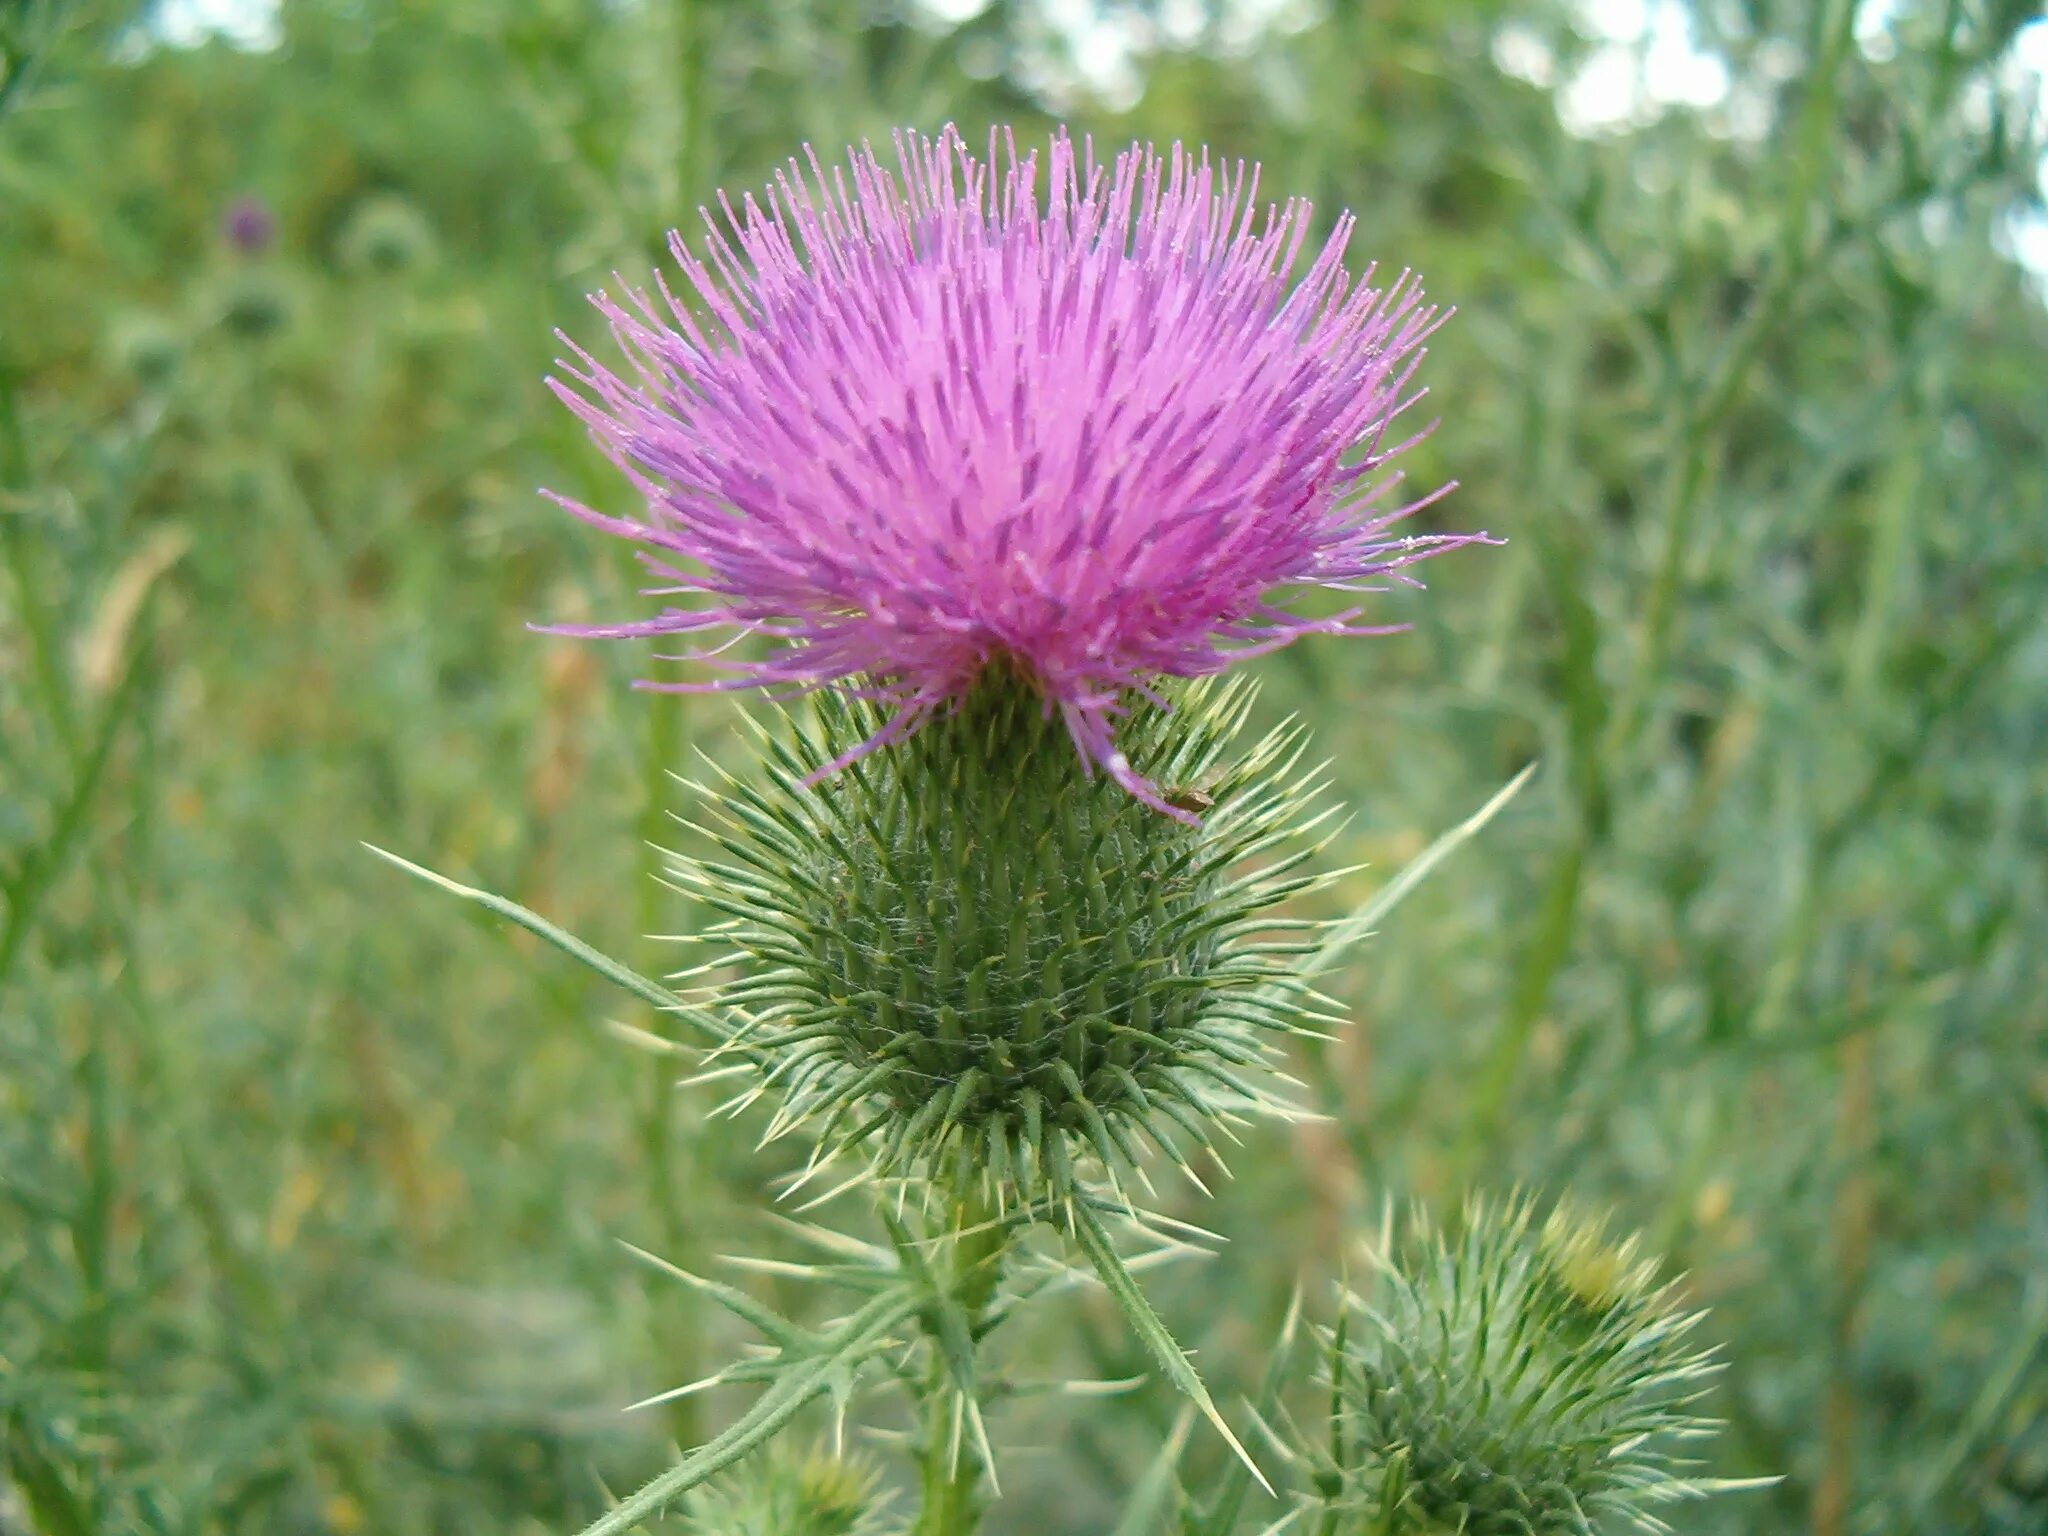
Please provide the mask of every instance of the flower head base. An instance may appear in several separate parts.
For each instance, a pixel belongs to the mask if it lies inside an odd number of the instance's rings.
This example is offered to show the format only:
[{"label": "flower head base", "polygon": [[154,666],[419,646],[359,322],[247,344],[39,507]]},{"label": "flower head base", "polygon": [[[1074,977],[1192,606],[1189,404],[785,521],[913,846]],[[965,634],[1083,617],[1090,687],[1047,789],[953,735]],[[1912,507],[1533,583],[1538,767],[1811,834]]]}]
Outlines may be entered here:
[{"label": "flower head base", "polygon": [[1231,760],[1225,750],[1249,703],[1248,687],[1188,686],[1172,712],[1142,705],[1125,728],[1135,765],[1209,813],[1198,828],[1156,815],[1082,765],[1041,698],[1020,677],[997,667],[960,703],[895,750],[861,761],[815,790],[804,781],[874,729],[877,706],[827,694],[816,703],[817,730],[767,736],[766,773],[731,780],[709,829],[729,857],[675,865],[676,880],[733,920],[722,933],[749,962],[745,979],[719,988],[719,1002],[749,1017],[740,1042],[785,1097],[771,1134],[807,1125],[825,1157],[857,1145],[883,1173],[915,1173],[980,1192],[992,1206],[1072,1196],[1084,1158],[1116,1174],[1136,1168],[1146,1139],[1186,1166],[1186,1142],[1209,1146],[1230,1113],[1274,1106],[1258,1072],[1276,1036],[1298,1026],[1304,989],[1283,975],[1270,906],[1310,881],[1290,873],[1311,850],[1304,846],[1254,875],[1241,862],[1295,831],[1306,785],[1290,773],[1300,738],[1284,730]]},{"label": "flower head base", "polygon": [[1650,1533],[1669,1530],[1655,1511],[1667,1504],[1742,1485],[1703,1477],[1680,1450],[1715,1427],[1689,1407],[1719,1366],[1691,1337],[1703,1314],[1681,1312],[1674,1292],[1628,1242],[1610,1245],[1599,1226],[1562,1211],[1538,1232],[1527,1205],[1473,1203],[1457,1235],[1446,1235],[1419,1218],[1401,1254],[1389,1257],[1372,1298],[1347,1296],[1345,1317],[1326,1340],[1332,1421],[1302,1438],[1322,1506],[1341,1516],[1335,1529],[1395,1533],[1463,1532],[1468,1536],[1583,1536],[1624,1526]]},{"label": "flower head base", "polygon": [[660,594],[704,599],[646,621],[568,631],[612,637],[726,631],[791,641],[753,659],[721,661],[734,676],[668,688],[847,685],[885,706],[857,753],[908,733],[1007,660],[1051,703],[1084,758],[1157,807],[1190,820],[1133,767],[1113,728],[1130,695],[1162,677],[1198,677],[1311,632],[1360,633],[1355,612],[1312,619],[1283,606],[1276,588],[1360,588],[1474,536],[1396,537],[1391,525],[1432,499],[1394,506],[1395,421],[1420,397],[1411,380],[1439,316],[1407,275],[1377,289],[1345,272],[1348,215],[1296,282],[1311,215],[1306,202],[1258,212],[1255,169],[1213,166],[1205,153],[1131,148],[1107,166],[1060,134],[1042,160],[992,136],[988,160],[975,159],[950,127],[935,140],[899,134],[894,173],[868,150],[829,171],[813,156],[710,230],[706,258],[671,240],[702,315],[669,293],[595,297],[628,363],[614,373],[580,350],[554,386],[647,500],[644,522],[563,503],[597,526],[639,542]]}]

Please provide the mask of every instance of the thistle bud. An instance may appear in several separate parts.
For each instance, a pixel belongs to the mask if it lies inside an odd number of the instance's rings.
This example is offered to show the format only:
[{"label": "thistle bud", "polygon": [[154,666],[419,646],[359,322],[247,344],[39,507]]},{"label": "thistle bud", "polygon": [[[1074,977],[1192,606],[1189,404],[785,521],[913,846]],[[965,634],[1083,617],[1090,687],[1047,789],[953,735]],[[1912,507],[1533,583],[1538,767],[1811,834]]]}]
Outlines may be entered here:
[{"label": "thistle bud", "polygon": [[399,196],[373,195],[354,209],[343,228],[337,244],[337,257],[345,270],[362,273],[395,274],[424,266],[433,254],[435,243],[432,227],[414,205]]},{"label": "thistle bud", "polygon": [[697,1490],[684,1504],[682,1525],[691,1536],[878,1536],[885,1500],[878,1496],[876,1475],[862,1464],[817,1453],[805,1456],[774,1452],[750,1459],[727,1477]]},{"label": "thistle bud", "polygon": [[167,320],[150,313],[128,316],[111,331],[108,344],[116,365],[146,388],[154,389],[167,383],[177,371],[183,357],[184,339],[178,328]]},{"label": "thistle bud", "polygon": [[1326,1529],[1391,1533],[1463,1532],[1470,1536],[1582,1536],[1613,1527],[1663,1532],[1659,1507],[1737,1485],[1703,1477],[1681,1450],[1716,1427],[1691,1410],[1705,1382],[1721,1368],[1692,1338],[1703,1314],[1682,1310],[1674,1286],[1661,1282],[1632,1239],[1610,1242],[1601,1225],[1562,1209],[1538,1229],[1527,1205],[1474,1203],[1454,1236],[1418,1219],[1397,1253],[1386,1256],[1371,1296],[1348,1295],[1325,1352],[1331,1421],[1300,1439]]},{"label": "thistle bud", "polygon": [[751,1018],[745,1037],[788,1096],[779,1125],[812,1124],[827,1150],[865,1142],[881,1170],[969,1176],[998,1201],[1070,1194],[1077,1160],[1092,1157],[1112,1171],[1135,1164],[1144,1138],[1180,1157],[1175,1132],[1206,1145],[1218,1115],[1266,1103],[1259,1062],[1299,1010],[1298,990],[1282,982],[1268,908],[1304,882],[1287,878],[1306,848],[1253,875],[1242,862],[1288,835],[1308,787],[1292,771],[1299,737],[1286,728],[1236,756],[1229,749],[1252,697],[1245,684],[1189,687],[1170,709],[1140,703],[1121,727],[1134,767],[1156,783],[1199,790],[1207,808],[1198,826],[1156,813],[1077,755],[1059,716],[1015,669],[997,666],[954,708],[903,741],[812,784],[876,730],[875,707],[834,695],[818,699],[812,727],[767,736],[766,773],[733,780],[710,827],[727,858],[678,864],[677,878],[726,915],[746,978],[719,995]]},{"label": "thistle bud", "polygon": [[261,265],[241,267],[227,274],[216,290],[213,309],[222,328],[247,340],[261,340],[282,331],[291,321],[295,306],[294,295],[284,279],[272,269]]}]

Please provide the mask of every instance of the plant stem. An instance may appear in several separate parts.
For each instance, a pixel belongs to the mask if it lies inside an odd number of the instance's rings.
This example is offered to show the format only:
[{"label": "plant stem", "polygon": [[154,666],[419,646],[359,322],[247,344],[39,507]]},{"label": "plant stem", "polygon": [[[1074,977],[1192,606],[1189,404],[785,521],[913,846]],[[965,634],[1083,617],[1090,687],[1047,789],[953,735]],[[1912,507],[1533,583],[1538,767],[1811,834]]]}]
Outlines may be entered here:
[{"label": "plant stem", "polygon": [[[934,1331],[933,1356],[922,1406],[925,1435],[920,1477],[921,1505],[913,1536],[974,1536],[984,1511],[980,1485],[986,1469],[971,1415],[979,1406],[964,1399],[933,1318],[926,1325]],[[956,1224],[934,1275],[959,1309],[969,1341],[977,1341],[1001,1274],[1001,1260],[1010,1232],[977,1193],[967,1192],[955,1201]]]},{"label": "plant stem", "polygon": [[1777,250],[1755,303],[1720,358],[1697,389],[1696,404],[1680,433],[1679,454],[1669,477],[1660,520],[1661,541],[1640,624],[1640,640],[1633,667],[1609,726],[1608,755],[1617,759],[1631,750],[1649,712],[1669,655],[1684,592],[1684,565],[1696,514],[1713,468],[1711,461],[1721,428],[1745,393],[1753,365],[1794,304],[1817,255],[1811,230],[1824,176],[1833,164],[1831,137],[1838,129],[1835,107],[1853,37],[1856,6],[1848,0],[1829,0],[1816,16],[1815,58],[1795,132],[1795,150],[1779,222]]},{"label": "plant stem", "polygon": [[926,1431],[921,1476],[921,1508],[914,1536],[971,1536],[979,1527],[982,1510],[978,1489],[981,1472],[980,1459],[963,1425],[956,1431],[954,1414],[949,1410],[955,1402],[942,1364],[935,1361],[925,1402]]},{"label": "plant stem", "polygon": [[[682,1189],[702,1189],[694,1140],[676,1124],[673,1060],[657,1055],[648,1071],[639,1129],[650,1202],[667,1251],[681,1257],[693,1252],[692,1223],[687,1220]],[[651,694],[640,766],[644,794],[638,828],[643,856],[637,912],[640,934],[651,935],[664,931],[661,847],[667,842],[670,772],[680,765],[687,739],[681,699],[671,695]],[[658,1313],[657,1344],[670,1368],[686,1380],[697,1374],[703,1351],[701,1332],[692,1313],[669,1308]],[[695,1445],[702,1437],[698,1400],[693,1396],[672,1401],[665,1411],[671,1436],[681,1445]],[[658,1008],[645,1021],[650,1032],[673,1039],[674,1027]],[[652,970],[660,959],[650,938],[645,959]]]},{"label": "plant stem", "polygon": [[1837,1286],[1831,1305],[1829,1371],[1823,1401],[1821,1433],[1823,1461],[1812,1497],[1811,1516],[1813,1536],[1843,1536],[1851,1519],[1856,1470],[1855,1455],[1859,1408],[1853,1359],[1856,1332],[1870,1264],[1875,1217],[1875,1184],[1869,1156],[1875,1140],[1875,1076],[1868,1033],[1843,1042],[1836,1132],[1844,1165],[1836,1194],[1833,1241]]}]

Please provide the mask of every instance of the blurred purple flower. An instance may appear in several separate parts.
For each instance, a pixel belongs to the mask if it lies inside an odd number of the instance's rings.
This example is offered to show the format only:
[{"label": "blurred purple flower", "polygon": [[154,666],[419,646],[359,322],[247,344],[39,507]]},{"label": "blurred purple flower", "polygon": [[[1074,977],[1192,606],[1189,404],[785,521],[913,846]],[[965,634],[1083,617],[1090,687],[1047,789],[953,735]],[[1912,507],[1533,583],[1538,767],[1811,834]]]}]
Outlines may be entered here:
[{"label": "blurred purple flower", "polygon": [[245,195],[234,200],[225,211],[221,225],[223,236],[232,249],[246,255],[257,255],[267,250],[275,238],[276,222],[273,212],[264,200],[254,195]]},{"label": "blurred purple flower", "polygon": [[936,140],[899,133],[895,175],[865,148],[843,168],[791,161],[765,196],[708,223],[705,260],[672,235],[671,248],[699,303],[695,314],[658,278],[659,308],[642,292],[593,295],[627,361],[616,373],[579,348],[551,384],[646,500],[646,520],[612,517],[557,496],[579,518],[641,544],[657,595],[708,598],[642,622],[560,630],[610,638],[722,630],[789,640],[721,682],[642,684],[671,691],[840,685],[891,706],[883,729],[823,773],[911,731],[1005,657],[1031,678],[1087,760],[1148,803],[1178,816],[1117,750],[1112,722],[1155,678],[1203,676],[1311,633],[1375,634],[1393,629],[1294,614],[1273,588],[1367,590],[1416,561],[1486,535],[1393,536],[1391,526],[1451,488],[1399,505],[1385,464],[1429,429],[1388,443],[1390,425],[1423,394],[1409,385],[1439,316],[1407,273],[1382,288],[1349,278],[1341,261],[1354,221],[1347,213],[1298,282],[1289,282],[1310,233],[1307,202],[1256,209],[1256,168],[1211,165],[1207,153],[1132,147],[1107,167],[1060,132],[1043,160],[992,134],[988,160],[976,160],[950,126]]}]

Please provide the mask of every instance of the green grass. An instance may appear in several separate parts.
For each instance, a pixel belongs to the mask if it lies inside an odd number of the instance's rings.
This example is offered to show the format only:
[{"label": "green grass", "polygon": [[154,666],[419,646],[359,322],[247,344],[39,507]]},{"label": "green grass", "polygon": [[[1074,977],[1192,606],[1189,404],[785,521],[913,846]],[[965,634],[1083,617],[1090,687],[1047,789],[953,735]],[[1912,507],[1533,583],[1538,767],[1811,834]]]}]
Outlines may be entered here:
[{"label": "green grass", "polygon": [[[633,571],[533,494],[539,484],[622,509],[626,494],[541,385],[558,326],[589,336],[583,290],[645,269],[713,186],[754,187],[806,137],[829,149],[897,123],[1051,122],[1032,11],[997,7],[957,27],[848,4],[295,4],[279,54],[124,47],[125,8],[31,0],[0,15],[0,1531],[566,1531],[741,1415],[737,1392],[621,1418],[619,1406],[716,1370],[746,1336],[617,1248],[622,1238],[699,1272],[726,1252],[787,1253],[764,1193],[791,1158],[607,1023],[666,1037],[672,1023],[488,914],[439,899],[361,850],[366,840],[511,897],[644,971],[682,952],[645,938],[704,921],[651,879],[691,750],[744,760],[732,704],[632,694],[641,654],[532,635],[528,622],[626,611]],[[1418,268],[1459,312],[1424,369],[1443,422],[1411,472],[1463,483],[1440,517],[1511,541],[1433,563],[1430,591],[1378,601],[1415,631],[1381,642],[1310,642],[1261,664],[1264,716],[1302,712],[1354,815],[1328,863],[1361,864],[1314,911],[1349,910],[1535,758],[1531,785],[1325,979],[1354,1022],[1298,1064],[1328,1122],[1253,1136],[1214,1200],[1169,1203],[1231,1244],[1146,1282],[1227,1413],[1255,1384],[1297,1281],[1319,1298],[1388,1200],[1520,1185],[1610,1206],[1684,1266],[1728,1353],[1715,1472],[1785,1477],[1775,1489],[1680,1512],[1682,1530],[2039,1531],[2048,1513],[2048,568],[2048,395],[2039,384],[2048,313],[1993,238],[2040,162],[2042,124],[1980,102],[2024,7],[1908,5],[1890,58],[1856,41],[1842,2],[1759,6],[1751,36],[1708,34],[1775,125],[1753,141],[1689,112],[1592,140],[1564,133],[1547,95],[1493,69],[1487,38],[1509,20],[1585,53],[1544,5],[1416,1],[1148,55],[1144,96],[1125,112],[1076,96],[1067,115],[1102,138],[1187,136],[1263,161],[1266,190],[1360,212],[1359,254]],[[997,1531],[1106,1531],[1174,1431],[1179,1401],[1162,1381],[1122,1398],[999,1403]],[[1139,1376],[1150,1363],[1102,1298],[1011,1346],[1019,1375]],[[363,207],[398,197],[432,236],[398,271],[343,260]],[[215,222],[248,189],[278,210],[274,250],[234,257]],[[1227,1475],[1221,1443],[1194,1435],[1182,1460],[1196,1487]],[[805,1292],[746,1280],[799,1314]]]}]

